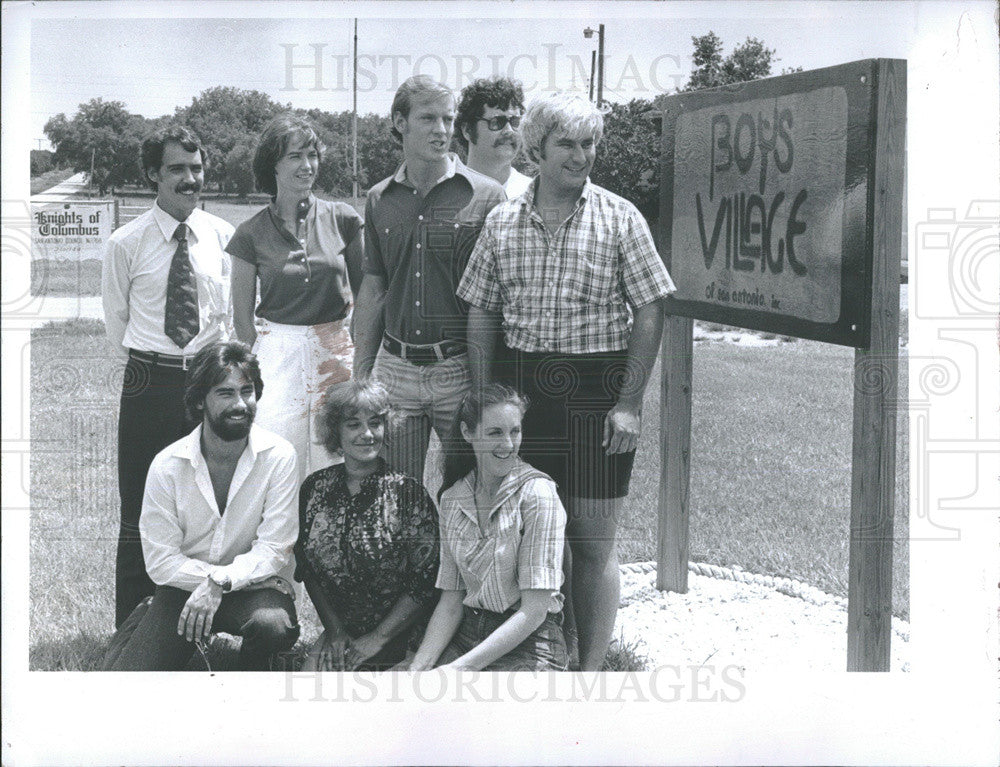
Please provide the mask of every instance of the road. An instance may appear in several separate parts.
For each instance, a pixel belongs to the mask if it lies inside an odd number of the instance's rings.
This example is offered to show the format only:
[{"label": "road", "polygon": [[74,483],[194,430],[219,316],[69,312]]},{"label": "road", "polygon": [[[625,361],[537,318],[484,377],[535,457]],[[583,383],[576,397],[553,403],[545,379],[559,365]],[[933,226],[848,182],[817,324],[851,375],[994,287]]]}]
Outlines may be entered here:
[{"label": "road", "polygon": [[84,195],[88,190],[87,175],[84,171],[72,176],[60,183],[42,192],[31,197],[31,203],[46,203],[57,202],[65,199]]}]

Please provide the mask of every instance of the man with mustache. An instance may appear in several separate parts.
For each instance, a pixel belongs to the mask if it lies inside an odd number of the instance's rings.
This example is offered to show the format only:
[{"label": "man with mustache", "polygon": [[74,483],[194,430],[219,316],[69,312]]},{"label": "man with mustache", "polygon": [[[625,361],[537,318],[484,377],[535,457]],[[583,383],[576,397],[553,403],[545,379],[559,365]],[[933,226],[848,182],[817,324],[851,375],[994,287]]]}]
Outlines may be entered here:
[{"label": "man with mustache", "polygon": [[524,94],[520,82],[507,78],[495,77],[478,79],[462,90],[456,121],[456,138],[468,152],[467,164],[471,168],[493,178],[503,185],[508,199],[519,196],[526,190],[532,179],[511,166],[519,151],[520,143],[518,128],[524,111]]},{"label": "man with mustache", "polygon": [[507,364],[495,373],[526,394],[532,404],[524,421],[522,457],[555,479],[568,514],[566,537],[571,553],[567,585],[579,639],[579,660],[582,671],[600,671],[610,641],[619,600],[619,574],[615,540],[622,500],[627,492],[640,430],[640,412],[645,386],[659,347],[663,323],[663,299],[675,288],[655,248],[648,225],[634,205],[588,180],[603,131],[603,114],[585,98],[569,94],[556,94],[533,101],[522,122],[522,136],[529,160],[538,165],[538,180],[521,196],[497,207],[488,217],[457,292],[470,306],[468,333],[474,386],[489,378],[502,322]]},{"label": "man with mustache", "polygon": [[185,669],[197,643],[220,631],[243,636],[238,666],[245,671],[270,669],[273,655],[292,648],[299,633],[291,583],[294,576],[292,552],[298,531],[298,480],[295,449],[284,439],[253,424],[257,400],[263,389],[258,360],[244,343],[232,342],[211,343],[193,357],[183,399],[190,422],[199,422],[194,431],[160,451],[149,469],[139,525],[148,573],[157,585],[148,609],[136,609],[115,635],[105,659],[104,670],[164,671]]},{"label": "man with mustache", "polygon": [[153,584],[147,575],[137,528],[147,471],[156,453],[188,432],[183,406],[184,374],[195,354],[212,342],[229,339],[232,325],[230,258],[224,249],[235,229],[228,223],[197,208],[204,180],[205,152],[196,136],[185,126],[170,125],[156,131],[144,139],[141,151],[142,173],[157,194],[152,208],[113,233],[108,241],[103,261],[102,286],[106,331],[114,351],[126,361],[118,428],[118,470],[121,516],[116,562],[116,628],[143,598],[153,593]]},{"label": "man with mustache", "polygon": [[446,439],[470,382],[466,336],[467,306],[456,298],[455,289],[487,213],[506,198],[498,182],[467,167],[450,149],[457,107],[452,90],[424,74],[408,78],[397,90],[391,108],[392,133],[402,145],[403,162],[395,174],[372,187],[366,199],[364,275],[356,302],[354,376],[373,375],[385,385],[402,418],[388,433],[386,458],[392,469],[421,480],[432,426],[440,439]]}]

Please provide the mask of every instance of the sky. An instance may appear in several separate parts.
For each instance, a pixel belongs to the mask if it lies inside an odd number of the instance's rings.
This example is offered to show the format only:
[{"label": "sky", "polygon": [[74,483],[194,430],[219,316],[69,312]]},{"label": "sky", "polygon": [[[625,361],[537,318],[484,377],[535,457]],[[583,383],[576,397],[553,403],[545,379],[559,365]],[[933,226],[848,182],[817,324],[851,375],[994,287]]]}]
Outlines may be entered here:
[{"label": "sky", "polygon": [[[390,18],[381,7],[343,3],[298,6],[257,3],[218,3],[205,5],[217,18],[126,18],[144,6],[110,3],[74,18],[34,18],[31,28],[30,80],[31,94],[30,125],[33,147],[50,148],[42,130],[46,121],[60,112],[72,117],[80,103],[96,97],[124,102],[128,110],[149,117],[171,113],[209,87],[220,85],[263,91],[276,101],[298,107],[338,111],[351,109],[351,14],[358,14],[359,112],[386,113],[397,85],[410,74],[427,73],[458,89],[475,77],[501,73],[521,79],[529,95],[560,88],[586,92],[597,35],[587,40],[582,30],[605,23],[605,99],[650,98],[683,85],[691,71],[692,37],[713,30],[723,41],[726,53],[751,36],[778,52],[774,75],[786,67],[818,68],[871,57],[907,58],[919,15],[911,3],[770,4],[734,4],[678,2],[593,6],[580,3],[487,5],[447,4],[448,14],[419,13],[427,4],[413,3],[391,7],[399,17]],[[281,11],[284,17],[249,17]],[[290,18],[304,9],[307,18]]]}]

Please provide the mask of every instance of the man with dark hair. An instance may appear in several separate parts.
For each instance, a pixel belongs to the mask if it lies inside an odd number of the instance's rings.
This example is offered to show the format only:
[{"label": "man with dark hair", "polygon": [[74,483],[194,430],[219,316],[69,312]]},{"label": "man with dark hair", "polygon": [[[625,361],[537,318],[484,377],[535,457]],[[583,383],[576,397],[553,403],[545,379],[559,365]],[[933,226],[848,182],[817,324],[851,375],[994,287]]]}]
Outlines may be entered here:
[{"label": "man with dark hair", "polygon": [[121,519],[116,560],[116,628],[138,603],[153,592],[153,584],[147,576],[137,529],[147,470],[155,454],[187,432],[183,404],[184,374],[194,355],[208,344],[228,338],[231,332],[230,257],[223,251],[234,229],[230,224],[197,208],[204,179],[205,153],[196,136],[184,126],[174,125],[159,129],[144,140],[141,152],[142,173],[157,194],[152,208],[113,233],[108,241],[103,261],[102,286],[106,331],[115,352],[126,360],[118,429],[118,467]]},{"label": "man with dark hair", "polygon": [[402,144],[403,163],[395,174],[375,185],[368,193],[365,217],[364,275],[356,303],[354,376],[363,377],[371,373],[385,385],[403,417],[387,439],[387,460],[393,470],[422,479],[431,426],[442,440],[446,438],[470,383],[466,337],[467,308],[454,293],[487,212],[504,199],[503,190],[495,181],[465,166],[449,149],[454,129],[456,99],[447,87],[422,74],[405,80],[395,95],[391,115],[393,131]]},{"label": "man with dark hair", "polygon": [[508,200],[521,195],[532,180],[511,166],[521,146],[518,130],[524,109],[524,93],[519,81],[501,77],[478,79],[462,90],[456,121],[456,138],[468,151],[467,163],[469,167],[493,178],[503,185]]},{"label": "man with dark hair", "polygon": [[188,374],[184,403],[189,415],[200,422],[195,430],[157,454],[148,472],[139,526],[148,574],[157,585],[151,603],[136,610],[114,637],[103,667],[108,670],[156,671],[184,669],[194,651],[194,642],[208,639],[214,629],[243,636],[239,662],[241,670],[267,670],[275,654],[292,648],[299,633],[291,586],[294,572],[292,551],[298,532],[296,457],[291,443],[253,424],[257,399],[263,388],[257,359],[243,343],[229,342],[210,344],[195,356]]}]

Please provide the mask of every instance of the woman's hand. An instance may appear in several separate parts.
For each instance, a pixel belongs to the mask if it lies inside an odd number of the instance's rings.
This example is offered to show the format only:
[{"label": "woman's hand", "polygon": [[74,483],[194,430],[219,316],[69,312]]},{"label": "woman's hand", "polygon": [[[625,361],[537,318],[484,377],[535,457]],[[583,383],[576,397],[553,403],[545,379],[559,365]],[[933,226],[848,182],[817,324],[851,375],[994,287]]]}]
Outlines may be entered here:
[{"label": "woman's hand", "polygon": [[307,661],[302,670],[335,671],[345,670],[345,657],[347,648],[351,640],[346,633],[334,634],[324,630],[308,653]]},{"label": "woman's hand", "polygon": [[345,664],[342,670],[353,671],[370,658],[378,654],[385,647],[386,639],[370,632],[350,640],[345,652]]}]

